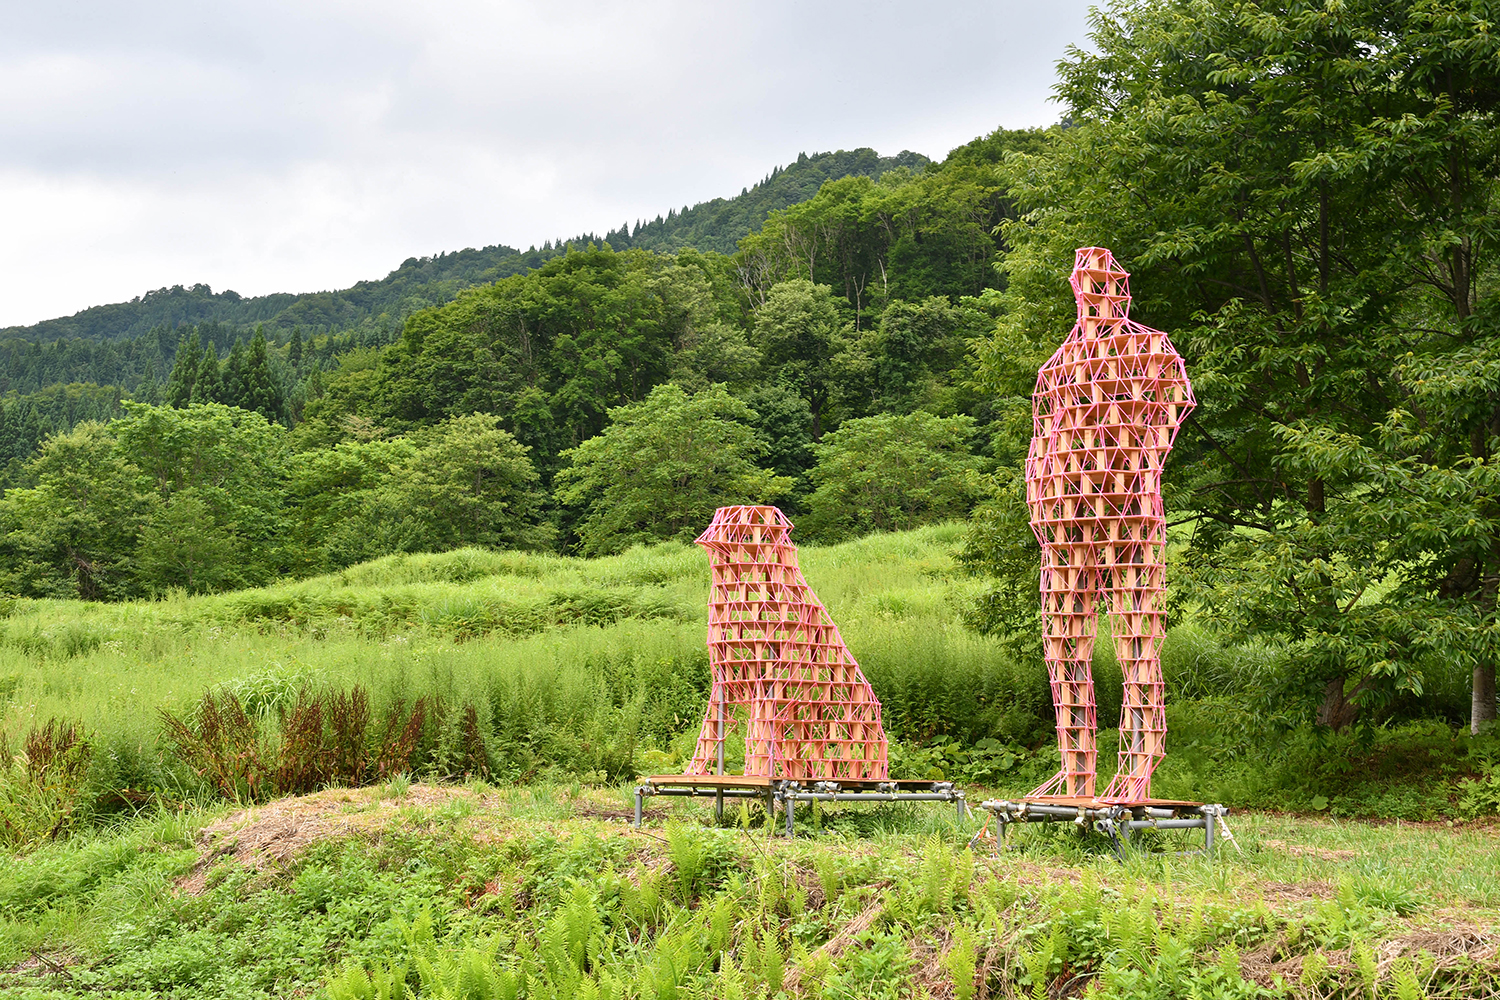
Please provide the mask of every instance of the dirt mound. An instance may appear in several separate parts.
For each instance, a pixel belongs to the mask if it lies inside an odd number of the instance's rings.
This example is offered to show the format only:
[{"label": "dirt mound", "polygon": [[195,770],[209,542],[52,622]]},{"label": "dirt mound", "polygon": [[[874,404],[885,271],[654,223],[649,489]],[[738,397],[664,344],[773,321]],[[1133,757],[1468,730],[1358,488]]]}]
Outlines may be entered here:
[{"label": "dirt mound", "polygon": [[1500,946],[1500,936],[1492,929],[1464,927],[1443,931],[1421,931],[1394,938],[1384,942],[1375,950],[1382,974],[1401,958],[1426,953],[1437,959],[1437,967],[1448,967],[1460,960],[1486,962],[1495,959]]},{"label": "dirt mound", "polygon": [[288,862],[320,840],[386,829],[401,822],[407,809],[431,809],[458,799],[478,800],[478,795],[464,788],[413,784],[403,794],[393,795],[387,788],[333,789],[283,799],[237,811],[201,829],[198,838],[201,855],[191,872],[179,884],[179,892],[196,895],[204,890],[207,871],[218,859],[228,856],[258,870]]},{"label": "dirt mound", "polygon": [[1262,895],[1280,902],[1300,902],[1332,899],[1336,894],[1336,886],[1325,880],[1310,880],[1301,882],[1269,881],[1261,884]]}]

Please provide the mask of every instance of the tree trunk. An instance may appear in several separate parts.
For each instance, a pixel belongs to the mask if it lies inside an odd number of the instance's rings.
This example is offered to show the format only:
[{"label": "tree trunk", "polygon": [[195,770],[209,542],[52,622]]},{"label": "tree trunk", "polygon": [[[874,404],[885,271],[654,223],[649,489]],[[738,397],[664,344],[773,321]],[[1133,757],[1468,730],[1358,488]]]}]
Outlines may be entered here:
[{"label": "tree trunk", "polygon": [[1496,682],[1496,667],[1492,664],[1475,666],[1472,676],[1471,724],[1471,733],[1477,734],[1494,724],[1497,717]]},{"label": "tree trunk", "polygon": [[1324,699],[1318,710],[1317,723],[1339,732],[1351,725],[1357,716],[1360,707],[1345,694],[1345,678],[1340,676],[1330,680],[1325,687]]}]

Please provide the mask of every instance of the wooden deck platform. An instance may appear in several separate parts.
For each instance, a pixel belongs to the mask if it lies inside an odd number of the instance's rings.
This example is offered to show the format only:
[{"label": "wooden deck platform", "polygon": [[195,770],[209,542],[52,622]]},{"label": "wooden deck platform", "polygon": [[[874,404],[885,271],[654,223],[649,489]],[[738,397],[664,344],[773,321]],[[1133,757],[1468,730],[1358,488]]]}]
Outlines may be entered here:
[{"label": "wooden deck platform", "polygon": [[655,787],[686,787],[767,789],[784,783],[804,786],[836,784],[841,788],[855,791],[876,789],[882,786],[893,787],[900,791],[918,791],[929,790],[939,785],[951,785],[951,783],[927,779],[885,779],[786,778],[761,775],[740,775],[732,774],[716,775],[674,774],[641,777],[640,782]]},{"label": "wooden deck platform", "polygon": [[1132,799],[1050,795],[1052,796],[1027,796],[1010,800],[1014,803],[1057,805],[1070,807],[1103,808],[1115,806],[1165,808],[1194,808],[1204,804],[1200,802],[1151,798],[1145,799]]}]

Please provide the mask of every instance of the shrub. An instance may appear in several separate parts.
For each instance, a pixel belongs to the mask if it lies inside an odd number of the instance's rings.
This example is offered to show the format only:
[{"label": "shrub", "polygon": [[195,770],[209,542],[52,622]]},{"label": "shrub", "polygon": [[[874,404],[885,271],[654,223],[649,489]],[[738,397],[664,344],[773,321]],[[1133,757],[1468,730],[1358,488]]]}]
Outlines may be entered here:
[{"label": "shrub", "polygon": [[359,786],[423,768],[445,776],[489,773],[488,748],[473,704],[453,713],[444,711],[441,700],[418,698],[409,706],[400,698],[390,705],[376,726],[368,692],[358,684],[348,691],[302,689],[290,705],[281,707],[273,724],[270,714],[252,715],[231,690],[207,691],[191,718],[181,718],[166,710],[160,712],[165,738],[174,756],[206,781],[218,796],[235,801],[254,801],[270,795],[301,794],[331,785]]},{"label": "shrub", "polygon": [[4,735],[0,732],[0,846],[23,848],[42,839],[55,837],[71,823],[77,811],[93,751],[92,743],[80,724],[53,718],[43,726],[32,728],[23,741],[19,753],[13,754]]},{"label": "shrub", "polygon": [[790,490],[792,481],[755,465],[766,446],[748,425],[753,412],[718,385],[689,396],[679,386],[668,384],[655,388],[645,400],[609,410],[611,423],[601,434],[562,454],[571,463],[555,477],[557,502],[579,514],[578,548],[589,556],[618,552],[633,544],[667,539],[690,540],[707,524],[716,508],[727,504],[772,502]]},{"label": "shrub", "polygon": [[165,738],[176,757],[208,782],[219,795],[236,802],[253,801],[271,790],[273,764],[268,748],[263,744],[260,721],[246,713],[238,698],[231,692],[216,693],[211,690],[205,693],[192,720],[179,718],[167,709],[159,710]]}]

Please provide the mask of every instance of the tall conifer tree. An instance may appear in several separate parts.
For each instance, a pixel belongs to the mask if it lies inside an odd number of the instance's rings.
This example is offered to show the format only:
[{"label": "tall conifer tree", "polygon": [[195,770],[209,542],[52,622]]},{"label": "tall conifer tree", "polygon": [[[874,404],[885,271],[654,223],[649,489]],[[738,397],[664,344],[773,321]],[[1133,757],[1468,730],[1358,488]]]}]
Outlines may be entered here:
[{"label": "tall conifer tree", "polygon": [[237,337],[223,368],[223,379],[222,400],[226,405],[240,406],[244,393],[243,375],[245,364],[245,349],[243,341]]},{"label": "tall conifer tree", "polygon": [[283,418],[284,400],[280,385],[269,363],[267,343],[262,328],[257,328],[251,343],[241,376],[242,392],[238,404],[241,408],[259,412],[270,421],[277,422]]},{"label": "tall conifer tree", "polygon": [[167,404],[177,408],[182,408],[188,405],[192,399],[193,389],[201,362],[202,349],[200,337],[196,328],[192,328],[191,333],[180,339],[173,368],[168,381],[165,394]]},{"label": "tall conifer tree", "polygon": [[220,365],[215,347],[211,342],[203,353],[191,397],[191,403],[204,403],[223,402],[224,387]]}]

